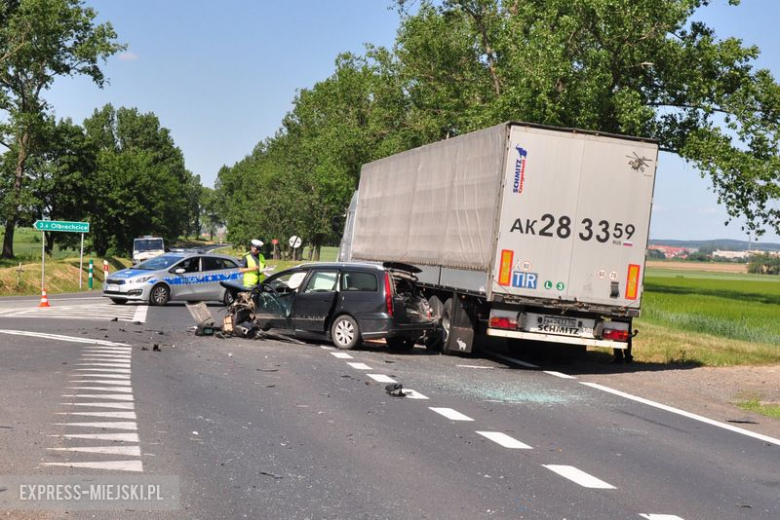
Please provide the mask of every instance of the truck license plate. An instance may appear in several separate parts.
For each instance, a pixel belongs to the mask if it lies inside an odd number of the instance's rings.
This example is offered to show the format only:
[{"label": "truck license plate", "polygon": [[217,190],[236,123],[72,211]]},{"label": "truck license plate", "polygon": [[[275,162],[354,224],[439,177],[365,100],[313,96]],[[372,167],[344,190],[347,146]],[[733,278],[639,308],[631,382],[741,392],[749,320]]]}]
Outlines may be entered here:
[{"label": "truck license plate", "polygon": [[575,318],[555,316],[544,316],[540,327],[539,328],[540,331],[560,334],[570,334],[575,335],[579,333],[578,320]]}]

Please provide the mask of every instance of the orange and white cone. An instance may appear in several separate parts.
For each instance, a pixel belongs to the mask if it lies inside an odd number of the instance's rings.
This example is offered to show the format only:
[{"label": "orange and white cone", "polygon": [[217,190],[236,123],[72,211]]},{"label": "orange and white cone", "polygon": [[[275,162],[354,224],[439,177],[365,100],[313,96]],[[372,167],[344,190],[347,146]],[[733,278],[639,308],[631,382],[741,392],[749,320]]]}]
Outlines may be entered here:
[{"label": "orange and white cone", "polygon": [[39,307],[50,307],[48,300],[47,295],[45,288],[43,289],[42,290],[41,301],[39,305]]}]

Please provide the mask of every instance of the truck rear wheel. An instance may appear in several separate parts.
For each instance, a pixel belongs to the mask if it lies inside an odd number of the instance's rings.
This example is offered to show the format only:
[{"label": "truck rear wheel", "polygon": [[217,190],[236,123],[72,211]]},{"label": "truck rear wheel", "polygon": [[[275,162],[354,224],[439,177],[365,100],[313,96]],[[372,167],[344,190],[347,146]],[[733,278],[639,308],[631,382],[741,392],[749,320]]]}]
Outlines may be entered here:
[{"label": "truck rear wheel", "polygon": [[442,354],[447,354],[447,342],[450,334],[451,326],[451,320],[454,302],[453,302],[452,298],[448,298],[444,304],[442,310],[440,323],[441,335],[441,350]]},{"label": "truck rear wheel", "polygon": [[[440,351],[442,343],[441,332],[441,328],[439,327],[439,329],[426,335],[424,343],[428,351]],[[441,318],[443,310],[443,305],[440,299],[436,296],[432,296],[428,299],[428,303],[431,309],[433,319],[436,319],[438,325],[440,326],[441,322]]]}]

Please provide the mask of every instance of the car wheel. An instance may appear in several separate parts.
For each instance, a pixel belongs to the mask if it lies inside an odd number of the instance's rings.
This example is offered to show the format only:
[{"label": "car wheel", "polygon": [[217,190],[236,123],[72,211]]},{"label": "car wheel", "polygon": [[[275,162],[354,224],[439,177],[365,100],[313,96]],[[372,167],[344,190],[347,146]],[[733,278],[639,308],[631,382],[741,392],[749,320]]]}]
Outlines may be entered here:
[{"label": "car wheel", "polygon": [[223,304],[227,307],[231,305],[235,300],[234,296],[231,291],[230,291],[226,289],[223,298]]},{"label": "car wheel", "polygon": [[333,343],[337,348],[347,350],[355,348],[360,342],[360,332],[358,324],[351,316],[345,315],[341,315],[335,319],[331,327],[331,339]]},{"label": "car wheel", "polygon": [[417,338],[413,337],[395,337],[391,338],[386,338],[386,342],[389,348],[393,350],[406,351],[413,349],[416,343]]},{"label": "car wheel", "polygon": [[447,341],[450,334],[452,310],[454,303],[451,298],[446,300],[443,306],[440,323],[441,337],[441,353],[447,353]]},{"label": "car wheel", "polygon": [[119,305],[123,305],[127,303],[127,300],[123,299],[114,299],[112,298],[111,300],[114,304]]},{"label": "car wheel", "polygon": [[170,289],[166,286],[162,284],[158,284],[153,287],[150,294],[150,303],[157,306],[163,306],[167,304],[170,299]]}]

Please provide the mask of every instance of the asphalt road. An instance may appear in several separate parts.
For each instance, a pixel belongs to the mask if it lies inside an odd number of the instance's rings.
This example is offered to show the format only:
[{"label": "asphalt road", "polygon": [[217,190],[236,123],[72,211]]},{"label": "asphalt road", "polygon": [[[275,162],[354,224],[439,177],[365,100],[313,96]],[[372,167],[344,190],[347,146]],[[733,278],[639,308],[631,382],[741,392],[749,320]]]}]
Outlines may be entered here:
[{"label": "asphalt road", "polygon": [[[496,360],[429,355],[421,348],[407,354],[392,354],[377,345],[346,354],[320,345],[194,337],[186,307],[111,306],[89,297],[53,299],[51,308],[38,310],[34,299],[0,302],[0,476],[122,475],[140,478],[174,475],[180,480],[180,509],[173,512],[68,512],[66,518],[362,518],[687,519],[777,519],[780,515],[780,441],[695,417],[588,384],[588,375],[569,376],[559,367],[529,368]],[[389,396],[384,389],[389,380],[415,391],[404,397]],[[10,330],[55,335],[63,337],[9,335]],[[34,518],[61,518],[62,512],[36,512]]]}]

